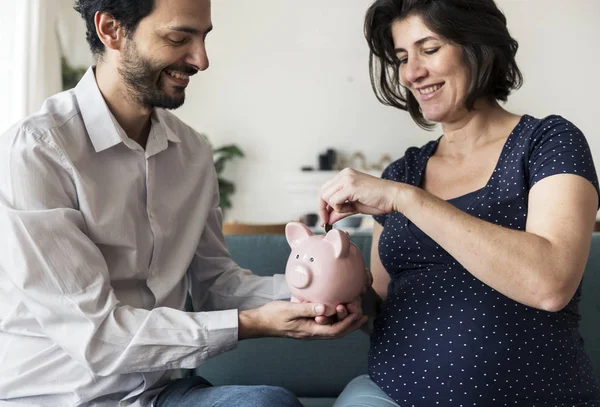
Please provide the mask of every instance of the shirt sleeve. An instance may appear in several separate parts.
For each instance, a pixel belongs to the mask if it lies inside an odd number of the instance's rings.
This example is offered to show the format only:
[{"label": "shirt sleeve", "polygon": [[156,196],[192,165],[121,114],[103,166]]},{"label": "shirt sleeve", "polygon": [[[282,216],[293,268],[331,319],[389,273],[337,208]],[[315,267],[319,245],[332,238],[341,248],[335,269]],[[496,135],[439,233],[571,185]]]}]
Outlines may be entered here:
[{"label": "shirt sleeve", "polygon": [[528,164],[528,176],[530,188],[544,178],[559,174],[576,174],[590,181],[598,193],[598,179],[591,152],[585,136],[574,124],[559,116],[550,116],[540,121],[534,130],[529,151]]},{"label": "shirt sleeve", "polygon": [[237,312],[233,310],[210,312],[189,313],[166,307],[147,310],[121,304],[112,289],[107,264],[99,249],[87,235],[85,219],[78,209],[77,192],[71,175],[74,169],[59,149],[45,133],[38,134],[33,130],[17,128],[0,137],[0,229],[3,233],[0,248],[0,284],[10,289],[15,299],[23,304],[39,325],[39,331],[59,346],[72,358],[96,374],[102,376],[125,373],[196,367],[204,360],[223,351],[234,348],[237,343]]},{"label": "shirt sleeve", "polygon": [[227,248],[222,230],[222,210],[218,207],[219,197],[218,190],[215,190],[212,208],[210,210],[204,231],[189,269],[191,284],[191,293],[194,310],[243,309],[251,309],[259,307],[270,301],[277,300],[290,299],[290,293],[283,274],[276,274],[272,277],[258,276],[254,274],[249,270],[241,268],[232,260]]}]

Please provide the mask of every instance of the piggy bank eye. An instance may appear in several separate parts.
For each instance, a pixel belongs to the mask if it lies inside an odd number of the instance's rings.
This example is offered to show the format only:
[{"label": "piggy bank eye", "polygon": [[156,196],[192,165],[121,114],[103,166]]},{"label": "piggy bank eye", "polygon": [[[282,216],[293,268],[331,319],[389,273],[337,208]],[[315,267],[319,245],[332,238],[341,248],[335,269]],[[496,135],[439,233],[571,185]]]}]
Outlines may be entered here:
[{"label": "piggy bank eye", "polygon": [[312,256],[310,259],[310,262],[314,262],[314,258]]},{"label": "piggy bank eye", "polygon": [[299,255],[296,255],[296,259],[299,259]]}]

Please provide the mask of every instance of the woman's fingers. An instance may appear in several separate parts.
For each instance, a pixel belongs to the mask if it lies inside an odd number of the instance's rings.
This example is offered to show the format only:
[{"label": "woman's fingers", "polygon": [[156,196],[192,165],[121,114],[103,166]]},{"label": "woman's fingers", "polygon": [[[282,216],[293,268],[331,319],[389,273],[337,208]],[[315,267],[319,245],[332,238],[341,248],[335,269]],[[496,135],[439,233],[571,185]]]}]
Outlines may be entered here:
[{"label": "woman's fingers", "polygon": [[338,320],[341,320],[347,317],[349,313],[345,306],[341,304],[338,304],[336,308],[336,315]]},{"label": "woman's fingers", "polygon": [[328,318],[324,316],[318,316],[315,318],[315,322],[318,324],[323,325],[329,324],[330,322]]},{"label": "woman's fingers", "polygon": [[324,226],[326,224],[331,224],[330,217],[331,209],[327,202],[320,198],[319,196],[318,207],[318,214],[321,221],[321,226]]},{"label": "woman's fingers", "polygon": [[344,336],[350,333],[359,328],[366,322],[367,322],[368,318],[364,316],[360,316],[356,314],[352,314],[338,322],[334,323],[330,325],[321,325],[317,326],[315,330],[315,334],[319,337],[324,337],[339,338]]}]

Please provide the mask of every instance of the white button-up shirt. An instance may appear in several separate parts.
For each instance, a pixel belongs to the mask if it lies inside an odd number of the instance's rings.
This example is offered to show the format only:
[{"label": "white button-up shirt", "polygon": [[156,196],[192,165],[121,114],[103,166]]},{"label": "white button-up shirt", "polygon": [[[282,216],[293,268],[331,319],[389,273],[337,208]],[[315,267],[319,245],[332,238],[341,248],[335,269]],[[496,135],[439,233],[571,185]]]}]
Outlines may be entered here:
[{"label": "white button-up shirt", "polygon": [[[196,367],[210,357],[237,346],[238,309],[252,308],[290,296],[282,276],[259,277],[237,266],[229,256],[221,230],[222,216],[218,204],[218,189],[210,146],[205,139],[170,113],[161,109],[155,109],[146,149],[127,137],[109,110],[97,86],[91,67],[76,88],[49,98],[38,113],[13,126],[0,141],[0,404],[55,406],[148,406],[175,369]],[[196,310],[205,312],[183,312],[188,291]]]}]

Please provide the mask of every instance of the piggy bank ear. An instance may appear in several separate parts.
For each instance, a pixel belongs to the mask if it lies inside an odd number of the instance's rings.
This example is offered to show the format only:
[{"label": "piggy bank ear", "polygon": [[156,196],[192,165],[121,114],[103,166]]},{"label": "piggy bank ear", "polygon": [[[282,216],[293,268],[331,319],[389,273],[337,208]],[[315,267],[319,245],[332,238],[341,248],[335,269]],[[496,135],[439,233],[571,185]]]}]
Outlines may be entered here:
[{"label": "piggy bank ear", "polygon": [[326,241],[332,245],[334,249],[334,254],[336,258],[340,258],[344,257],[348,254],[350,246],[350,242],[348,234],[344,232],[337,229],[333,229],[327,233],[324,239]]},{"label": "piggy bank ear", "polygon": [[286,238],[289,244],[292,248],[298,245],[302,241],[307,238],[314,235],[304,224],[297,222],[291,222],[286,225],[285,232]]}]

